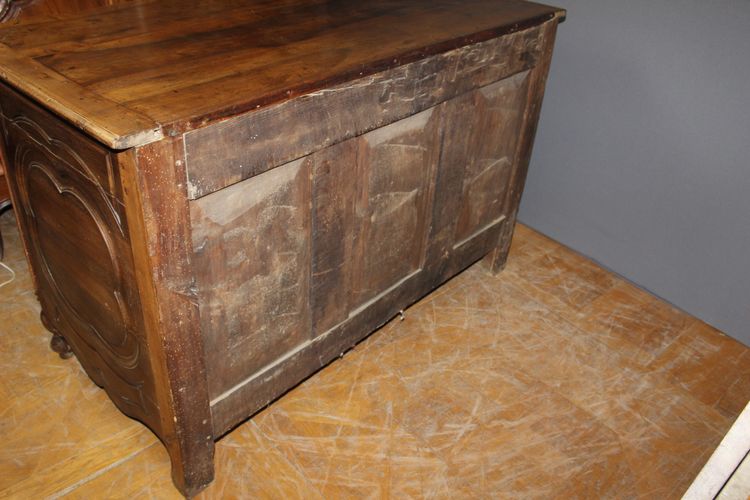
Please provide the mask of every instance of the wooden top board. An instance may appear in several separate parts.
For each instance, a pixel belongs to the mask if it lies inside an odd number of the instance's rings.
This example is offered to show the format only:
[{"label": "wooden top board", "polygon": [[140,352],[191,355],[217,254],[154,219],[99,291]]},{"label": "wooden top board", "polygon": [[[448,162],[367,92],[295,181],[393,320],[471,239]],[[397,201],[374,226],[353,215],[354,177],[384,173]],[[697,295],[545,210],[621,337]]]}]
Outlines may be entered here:
[{"label": "wooden top board", "polygon": [[69,17],[0,28],[0,78],[115,150],[139,146],[234,115],[461,46],[531,27],[565,14],[560,9],[517,0],[142,0]]}]

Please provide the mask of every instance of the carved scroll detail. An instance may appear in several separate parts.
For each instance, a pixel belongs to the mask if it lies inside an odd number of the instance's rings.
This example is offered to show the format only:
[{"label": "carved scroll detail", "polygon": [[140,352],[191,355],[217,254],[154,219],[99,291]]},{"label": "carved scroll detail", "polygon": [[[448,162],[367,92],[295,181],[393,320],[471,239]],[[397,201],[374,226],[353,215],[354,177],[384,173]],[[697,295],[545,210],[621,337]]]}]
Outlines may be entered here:
[{"label": "carved scroll detail", "polygon": [[0,0],[0,23],[11,21],[17,17],[23,7],[27,6],[33,3],[36,0]]},{"label": "carved scroll detail", "polygon": [[[36,169],[43,173],[55,187],[61,196],[69,196],[81,205],[96,225],[108,251],[111,265],[116,281],[116,286],[113,292],[119,311],[121,322],[128,328],[130,322],[128,308],[124,301],[122,289],[122,271],[119,264],[113,242],[107,225],[97,210],[76,187],[62,184],[51,169],[44,165],[36,162],[31,162],[27,164],[22,160],[25,154],[21,154],[21,162],[16,158],[16,165],[22,166],[19,172],[22,179]],[[88,324],[89,328],[117,361],[120,366],[127,369],[133,369],[137,367],[140,353],[138,343],[125,331],[120,337],[119,342],[113,343],[100,333],[95,326]],[[59,298],[71,313],[75,315],[82,322],[86,323],[85,319],[66,297],[44,252],[39,244],[39,256],[44,266],[44,270],[50,283],[56,291]],[[32,203],[25,203],[24,206],[33,220],[37,220]],[[38,241],[39,235],[32,232],[32,238]],[[19,149],[18,153],[25,153],[29,150]],[[27,193],[24,201],[28,201]]]},{"label": "carved scroll detail", "polygon": [[27,115],[5,120],[5,133],[12,150],[12,166],[14,183],[17,193],[19,216],[23,221],[32,259],[36,261],[38,295],[47,314],[48,329],[63,337],[71,346],[94,381],[109,390],[122,406],[131,407],[136,417],[147,417],[154,412],[148,409],[150,399],[144,391],[150,377],[149,361],[142,353],[144,347],[136,332],[140,326],[132,311],[139,306],[133,300],[134,294],[123,267],[131,261],[125,228],[115,201],[100,182],[111,183],[114,174],[108,154],[101,154],[102,165],[89,165],[71,146],[49,135],[41,125]]}]

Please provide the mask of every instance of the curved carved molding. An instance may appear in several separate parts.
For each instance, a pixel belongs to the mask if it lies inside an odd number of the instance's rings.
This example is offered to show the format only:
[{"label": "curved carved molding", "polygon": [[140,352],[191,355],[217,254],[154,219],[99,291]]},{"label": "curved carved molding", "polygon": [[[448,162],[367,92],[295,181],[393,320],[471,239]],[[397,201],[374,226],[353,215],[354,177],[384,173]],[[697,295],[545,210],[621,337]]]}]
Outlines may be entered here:
[{"label": "curved carved molding", "polygon": [[[31,236],[35,243],[35,248],[43,264],[46,277],[67,309],[98,338],[101,343],[117,360],[119,366],[131,370],[137,368],[140,353],[138,344],[129,332],[132,328],[128,307],[124,299],[122,271],[119,262],[112,237],[106,224],[97,210],[76,187],[62,184],[51,169],[37,162],[26,164],[23,160],[25,154],[21,154],[21,161],[16,160],[16,164],[19,168],[19,184],[22,188],[22,204],[24,209],[28,210],[33,222],[38,220],[29,197],[28,187],[28,178],[36,169],[50,181],[61,196],[68,196],[78,203],[93,221],[108,252],[115,284],[113,296],[118,306],[122,328],[119,341],[114,342],[84,318],[80,312],[68,299],[44,251],[39,232],[35,231]],[[90,241],[86,244],[95,244]],[[18,150],[23,153],[23,149]]]},{"label": "curved carved molding", "polygon": [[[49,154],[66,164],[80,171],[97,189],[113,216],[121,235],[124,235],[124,232],[121,219],[106,191],[100,183],[97,177],[86,163],[75,150],[63,142],[49,136],[44,129],[32,120],[24,116],[20,116],[10,120],[9,124],[23,130],[31,138],[37,137],[42,140],[37,142],[47,150]],[[108,177],[112,179],[112,168],[111,163],[107,160]],[[55,150],[65,154],[56,154]],[[73,163],[71,166],[71,159]]]},{"label": "curved carved molding", "polygon": [[0,22],[1,22],[5,21],[10,11],[11,4],[10,0],[0,0]]},{"label": "curved carved molding", "polygon": [[11,21],[16,18],[23,8],[35,2],[37,0],[0,0],[0,23]]},{"label": "curved carved molding", "polygon": [[[37,123],[26,115],[5,120],[4,132],[13,145],[12,163],[18,198],[19,217],[24,217],[29,247],[37,263],[37,278],[45,283],[45,293],[40,296],[53,329],[73,333],[64,334],[75,350],[85,348],[87,369],[96,383],[113,389],[117,404],[130,407],[139,415],[147,416],[153,413],[146,408],[153,406],[144,390],[146,379],[151,376],[148,360],[142,355],[143,347],[135,332],[139,324],[134,320],[127,297],[132,297],[133,291],[126,289],[126,279],[121,263],[128,262],[126,237],[121,218],[109,193],[103,187],[93,169],[68,145],[52,137]],[[76,216],[70,239],[59,239],[49,228],[63,220],[49,215],[68,208]],[[82,251],[80,263],[74,259],[60,260],[59,251],[76,252],[75,237],[85,235],[87,240],[80,243],[94,251],[95,261],[87,262]],[[102,285],[98,292],[101,301],[87,301],[86,283],[97,281]],[[113,167],[104,154],[102,159],[108,171]]]}]

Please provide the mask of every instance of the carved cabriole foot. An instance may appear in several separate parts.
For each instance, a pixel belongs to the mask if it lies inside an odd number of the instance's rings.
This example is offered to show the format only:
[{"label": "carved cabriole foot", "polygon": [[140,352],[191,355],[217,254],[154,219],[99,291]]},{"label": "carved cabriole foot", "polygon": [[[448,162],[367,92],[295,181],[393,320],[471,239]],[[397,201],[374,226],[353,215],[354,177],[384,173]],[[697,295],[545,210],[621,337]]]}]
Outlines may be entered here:
[{"label": "carved cabriole foot", "polygon": [[59,334],[43,311],[40,313],[40,318],[45,328],[53,334],[50,343],[51,350],[59,354],[62,359],[70,359],[74,354],[70,346],[63,336]]},{"label": "carved cabriole foot", "polygon": [[71,358],[74,354],[66,340],[61,336],[54,333],[50,342],[50,348],[55,352],[59,354],[62,359],[67,359]]}]

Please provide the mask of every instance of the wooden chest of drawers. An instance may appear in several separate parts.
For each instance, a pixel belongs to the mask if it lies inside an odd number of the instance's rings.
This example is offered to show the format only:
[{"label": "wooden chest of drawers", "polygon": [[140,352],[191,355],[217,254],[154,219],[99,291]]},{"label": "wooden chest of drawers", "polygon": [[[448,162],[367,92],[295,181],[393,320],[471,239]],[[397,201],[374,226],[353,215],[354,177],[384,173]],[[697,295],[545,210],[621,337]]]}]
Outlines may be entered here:
[{"label": "wooden chest of drawers", "polygon": [[63,355],[75,354],[85,370],[123,412],[146,423],[163,441],[172,457],[174,483],[188,496],[211,482],[215,440],[462,269],[482,258],[492,270],[500,270],[506,257],[531,150],[556,29],[562,10],[515,0],[310,1],[212,0],[134,2],[79,17],[0,29],[0,107],[4,159],[46,326],[53,332],[53,347]]}]

